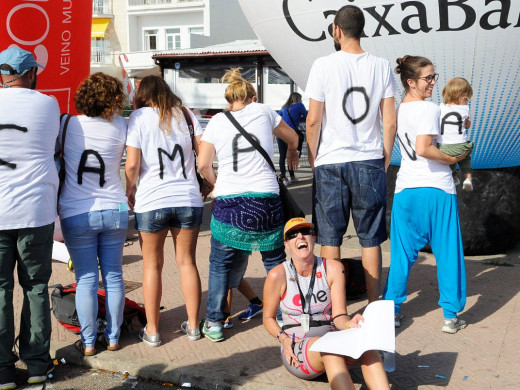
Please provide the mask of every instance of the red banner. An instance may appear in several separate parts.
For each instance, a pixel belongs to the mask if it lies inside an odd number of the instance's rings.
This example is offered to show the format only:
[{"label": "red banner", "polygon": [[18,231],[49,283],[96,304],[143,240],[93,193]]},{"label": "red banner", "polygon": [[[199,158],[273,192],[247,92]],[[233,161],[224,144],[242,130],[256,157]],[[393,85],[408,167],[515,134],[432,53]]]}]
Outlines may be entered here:
[{"label": "red banner", "polygon": [[75,113],[73,97],[78,85],[90,72],[90,53],[92,1],[88,0],[77,1],[69,0],[2,0],[2,15],[0,19],[0,52],[12,45],[16,45],[34,54],[37,62],[46,68],[39,70],[37,90],[48,95],[54,96],[59,103],[61,112]]}]

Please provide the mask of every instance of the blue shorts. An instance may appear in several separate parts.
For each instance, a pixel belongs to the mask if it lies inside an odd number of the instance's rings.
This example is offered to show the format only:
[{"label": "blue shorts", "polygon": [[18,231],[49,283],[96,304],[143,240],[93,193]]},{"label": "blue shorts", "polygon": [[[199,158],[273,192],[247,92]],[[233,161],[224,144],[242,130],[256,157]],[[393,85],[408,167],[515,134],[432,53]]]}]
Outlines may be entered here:
[{"label": "blue shorts", "polygon": [[331,164],[316,167],[314,172],[313,193],[313,204],[314,208],[313,221],[317,235],[317,243],[326,246],[338,247],[342,245],[343,237],[346,232],[351,211],[358,238],[361,246],[366,248],[378,246],[387,239],[386,221],[385,217],[387,198],[386,177],[384,165],[384,159],[371,160]]},{"label": "blue shorts", "polygon": [[172,228],[191,229],[200,226],[202,222],[203,207],[169,207],[141,213],[135,213],[136,229],[141,232],[152,233],[161,231],[168,228]]}]

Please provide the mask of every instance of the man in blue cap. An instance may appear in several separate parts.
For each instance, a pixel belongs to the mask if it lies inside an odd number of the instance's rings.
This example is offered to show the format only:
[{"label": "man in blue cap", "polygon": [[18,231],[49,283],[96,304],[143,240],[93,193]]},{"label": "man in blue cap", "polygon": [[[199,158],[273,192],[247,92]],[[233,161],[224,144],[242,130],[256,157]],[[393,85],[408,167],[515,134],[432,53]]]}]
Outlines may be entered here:
[{"label": "man in blue cap", "polygon": [[0,91],[0,200],[0,299],[0,390],[15,389],[15,362],[19,359],[12,350],[15,338],[13,304],[14,277],[13,272],[16,265],[19,284],[23,290],[24,297],[20,323],[19,346],[19,357],[27,364],[29,383],[43,383],[54,366],[49,353],[51,328],[48,283],[51,273],[51,260],[58,185],[58,178],[53,156],[59,128],[59,108],[55,99],[35,91],[39,65],[32,54],[16,46],[12,46],[0,53],[0,74],[2,87]]}]

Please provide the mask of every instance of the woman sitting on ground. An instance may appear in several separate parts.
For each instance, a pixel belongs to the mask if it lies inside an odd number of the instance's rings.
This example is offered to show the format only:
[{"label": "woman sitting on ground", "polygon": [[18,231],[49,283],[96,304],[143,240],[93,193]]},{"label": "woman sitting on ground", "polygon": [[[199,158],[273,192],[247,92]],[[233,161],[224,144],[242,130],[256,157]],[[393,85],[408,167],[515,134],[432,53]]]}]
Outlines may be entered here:
[{"label": "woman sitting on ground", "polygon": [[[348,365],[356,361],[345,356],[309,351],[312,344],[322,336],[331,331],[358,327],[363,318],[359,313],[350,319],[346,312],[346,299],[345,276],[343,265],[339,261],[315,257],[314,252],[315,238],[313,234],[313,225],[303,218],[293,218],[286,223],[284,230],[284,242],[291,255],[291,259],[272,269],[267,276],[264,288],[264,306],[263,323],[268,332],[282,344],[281,349],[282,361],[287,370],[299,378],[309,380],[326,372],[330,386],[334,389],[355,389],[348,371]],[[378,351],[372,350],[364,353],[359,359],[365,382],[369,389],[389,389],[388,381]],[[319,293],[326,298],[311,305],[312,292]],[[279,326],[276,319],[278,305],[282,311],[283,327]]]}]

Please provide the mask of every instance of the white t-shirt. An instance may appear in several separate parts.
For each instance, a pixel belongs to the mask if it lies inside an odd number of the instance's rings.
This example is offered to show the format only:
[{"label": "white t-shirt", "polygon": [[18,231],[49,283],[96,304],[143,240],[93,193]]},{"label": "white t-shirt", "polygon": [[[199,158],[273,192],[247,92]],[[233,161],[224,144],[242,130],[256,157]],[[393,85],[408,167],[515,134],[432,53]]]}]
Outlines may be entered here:
[{"label": "white t-shirt", "polygon": [[[61,219],[92,211],[115,209],[119,209],[121,204],[126,209],[127,198],[122,186],[120,173],[121,161],[126,142],[127,126],[125,119],[116,115],[111,122],[99,117],[94,118],[81,115],[70,117],[65,137],[64,155],[65,161],[65,181],[61,191],[59,202]],[[60,129],[59,141],[63,151],[62,140],[64,117]]]},{"label": "white t-shirt", "polygon": [[344,51],[339,51],[328,56],[319,58],[314,63],[311,69],[305,93],[308,97],[317,101],[326,103],[323,115],[321,137],[315,162],[315,166],[354,161],[359,161],[382,158],[381,130],[379,109],[381,100],[395,96],[396,90],[389,61],[372,55],[368,53],[356,54],[351,54]]},{"label": "white t-shirt", "polygon": [[58,177],[54,159],[55,144],[59,129],[59,108],[55,99],[33,90],[22,88],[2,88],[0,94],[0,230],[28,228],[45,226],[54,222],[56,216]]},{"label": "white t-shirt", "polygon": [[[194,156],[190,134],[184,116],[179,109],[172,119],[172,132],[168,135],[159,128],[159,117],[158,110],[150,107],[144,107],[133,112],[130,117],[128,132],[127,145],[141,150],[141,164],[134,211],[139,213],[170,207],[204,207],[195,173]],[[195,137],[202,134],[202,129],[197,119],[190,111],[190,115],[194,126]]]},{"label": "white t-shirt", "polygon": [[464,143],[468,141],[467,129],[465,127],[465,123],[466,119],[470,119],[468,105],[460,105],[444,104],[440,103],[440,135],[438,139],[438,144],[453,144]]},{"label": "white t-shirt", "polygon": [[[237,129],[223,113],[219,113],[210,120],[201,139],[214,145],[218,161],[218,175],[213,194],[217,196],[235,195],[248,192],[263,193],[279,193],[279,187],[273,170],[265,159]],[[256,139],[265,150],[274,162],[273,137],[273,129],[279,125],[281,118],[274,110],[263,104],[251,103],[241,110],[230,112],[243,128]]]},{"label": "white t-shirt", "polygon": [[415,150],[417,135],[433,135],[436,143],[436,137],[440,134],[439,129],[439,121],[440,111],[437,105],[428,101],[416,101],[414,102],[401,103],[398,110],[397,121],[398,132],[397,133],[402,157],[401,164],[397,177],[396,183],[395,194],[407,188],[416,188],[429,187],[438,188],[450,194],[456,194],[455,186],[452,176],[452,172],[449,165],[419,156]]}]

